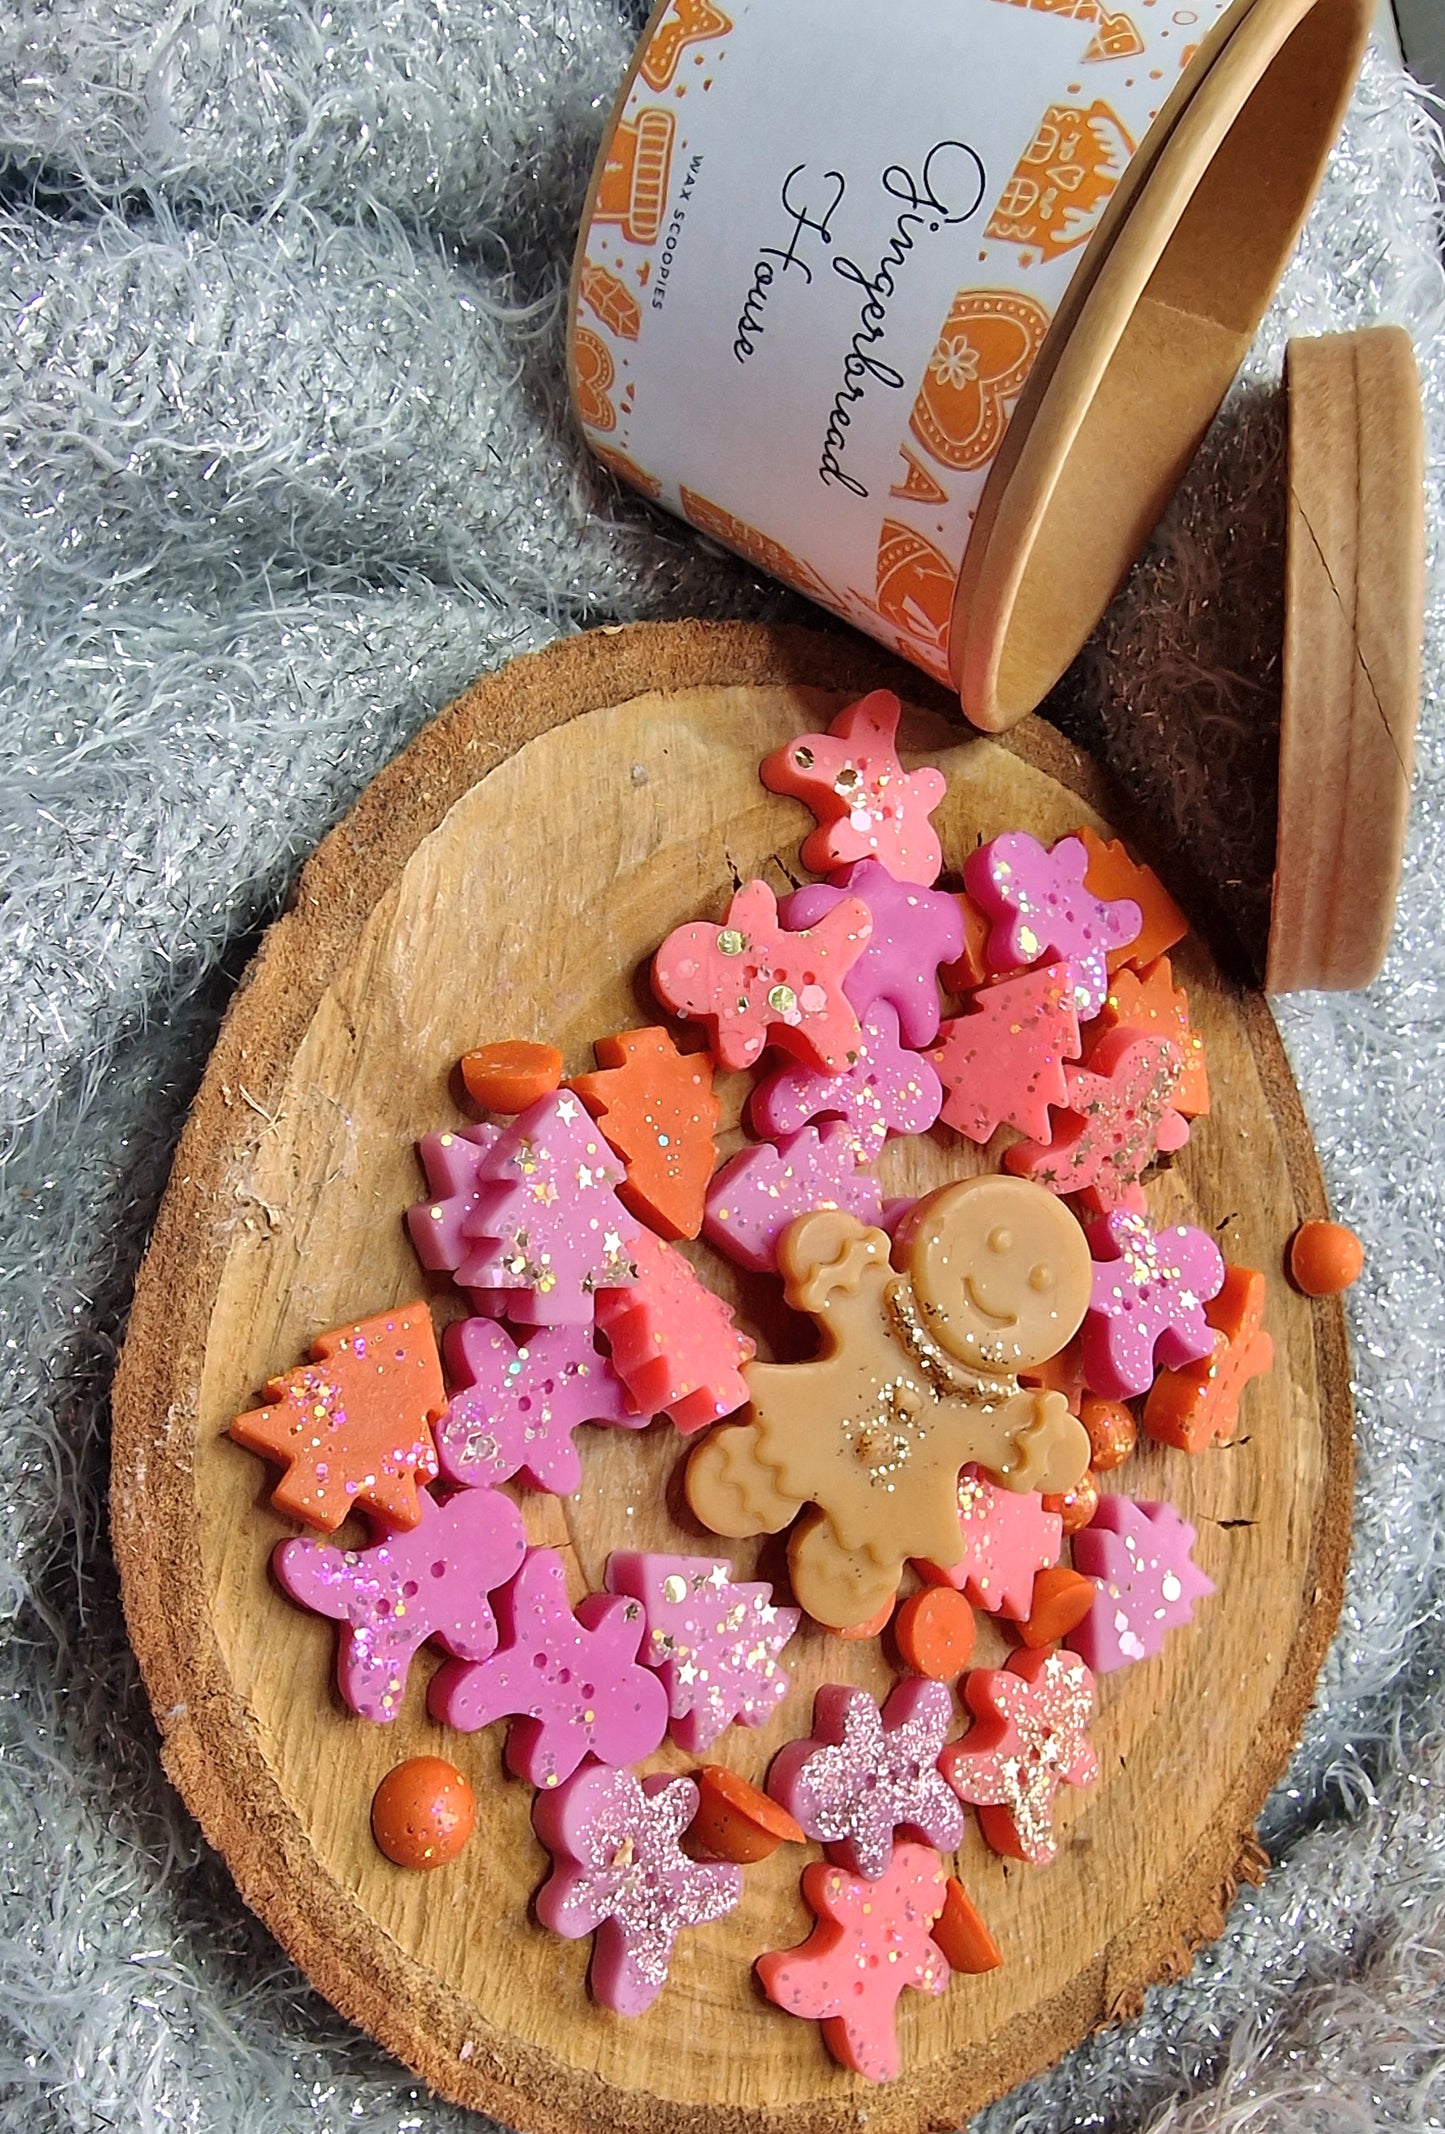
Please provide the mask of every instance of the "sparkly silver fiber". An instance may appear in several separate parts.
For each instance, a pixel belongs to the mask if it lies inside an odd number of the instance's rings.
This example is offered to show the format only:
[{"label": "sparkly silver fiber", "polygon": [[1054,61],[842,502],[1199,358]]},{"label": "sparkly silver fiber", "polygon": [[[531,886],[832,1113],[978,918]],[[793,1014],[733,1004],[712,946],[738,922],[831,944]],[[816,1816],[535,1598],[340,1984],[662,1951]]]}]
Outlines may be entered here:
[{"label": "sparkly silver fiber", "polygon": [[[311,1993],[244,1907],[159,1769],[154,1726],[125,1644],[105,1528],[106,1394],[136,1261],[221,1005],[307,849],[400,743],[477,673],[581,623],[640,615],[802,613],[801,607],[589,472],[566,428],[557,333],[570,227],[640,6],[379,3],[298,11],[268,0],[166,9],[143,0],[15,0],[0,19],[0,153],[51,189],[6,185],[0,483],[0,876],[8,903],[0,1015],[10,1133],[0,1185],[0,1623],[0,1960],[7,2120],[33,2134],[120,2127],[130,2134],[470,2134],[481,2122],[439,2104]],[[1420,339],[1431,439],[1433,592],[1420,778],[1400,925],[1387,974],[1367,996],[1281,1005],[1336,1211],[1366,1239],[1367,1272],[1350,1298],[1362,1455],[1350,1600],[1303,1746],[1264,1819],[1279,1866],[1185,1980],[985,2117],[988,2134],[1149,2129],[1174,2134],[1371,2134],[1444,2120],[1441,1967],[1445,1935],[1445,1322],[1445,1197],[1439,1117],[1445,1073],[1445,606],[1439,570],[1445,374],[1429,124],[1395,69],[1372,62],[1296,261],[1237,390],[1151,552],[1052,707],[1212,874],[1258,887],[1268,871],[1272,695],[1246,678],[1278,653],[1281,351],[1285,334],[1402,318]],[[124,213],[99,218],[97,187],[124,196]],[[266,1223],[241,1186],[237,1222]]]}]

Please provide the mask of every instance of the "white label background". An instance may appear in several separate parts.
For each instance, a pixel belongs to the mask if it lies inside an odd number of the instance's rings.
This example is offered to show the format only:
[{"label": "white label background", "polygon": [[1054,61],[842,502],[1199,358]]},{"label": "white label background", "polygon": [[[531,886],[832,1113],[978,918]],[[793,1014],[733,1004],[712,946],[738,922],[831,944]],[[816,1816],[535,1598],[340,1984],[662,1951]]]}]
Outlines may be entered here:
[{"label": "white label background", "polygon": [[[626,449],[674,485],[691,488],[807,560],[838,593],[871,592],[879,529],[902,471],[899,451],[916,391],[954,296],[962,286],[1026,288],[1052,308],[1083,250],[1022,275],[1011,249],[985,243],[983,228],[1050,102],[1075,85],[1096,25],[981,0],[787,0],[740,1],[725,63],[679,127],[659,262],[677,209],[683,209],[665,279],[642,298],[642,333],[631,364],[638,388]],[[931,231],[929,220],[907,225],[915,244],[895,268],[881,338],[861,344],[864,354],[902,374],[901,389],[867,375],[835,457],[869,493],[865,499],[820,475],[834,403],[869,291],[833,267],[843,257],[875,277],[909,204],[884,190],[884,172],[897,165],[920,180],[930,151],[951,140],[973,149],[984,169],[977,209],[968,220]],[[775,277],[754,310],[753,354],[740,364],[733,345],[764,246],[785,250],[797,233],[796,253],[813,275],[769,261]],[[796,226],[781,195],[797,166],[788,199],[819,217],[845,185],[829,223],[833,242]],[[948,150],[932,169],[955,172],[965,208],[978,184],[967,158]],[[954,527],[960,515],[957,475],[945,475]],[[700,154],[689,198],[678,198]],[[768,17],[763,35],[749,17]]]}]

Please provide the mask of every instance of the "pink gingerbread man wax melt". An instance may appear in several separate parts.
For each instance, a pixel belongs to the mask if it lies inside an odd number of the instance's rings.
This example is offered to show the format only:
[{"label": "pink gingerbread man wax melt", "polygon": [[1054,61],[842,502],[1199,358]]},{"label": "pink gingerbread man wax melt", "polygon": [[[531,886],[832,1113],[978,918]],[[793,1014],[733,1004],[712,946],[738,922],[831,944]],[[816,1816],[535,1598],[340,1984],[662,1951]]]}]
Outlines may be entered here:
[{"label": "pink gingerbread man wax melt", "polygon": [[431,1638],[461,1661],[484,1661],[497,1646],[497,1626],[489,1596],[514,1576],[526,1550],[521,1514],[508,1498],[488,1489],[460,1490],[441,1503],[423,1496],[423,1517],[414,1529],[387,1534],[370,1547],[348,1551],[304,1538],[280,1542],[271,1558],[276,1578],[292,1601],[341,1624],[337,1660],[338,1689],[347,1705],[363,1719],[391,1722],[399,1712],[412,1657]]},{"label": "pink gingerbread man wax melt", "polygon": [[667,1695],[658,1677],[637,1660],[646,1627],[642,1608],[634,1599],[589,1593],[574,1612],[567,1601],[565,1566],[553,1549],[529,1550],[513,1582],[498,1595],[495,1606],[502,1639],[496,1652],[480,1662],[446,1662],[433,1678],[428,1699],[433,1718],[468,1733],[505,1717],[513,1717],[505,1751],[508,1768],[538,1787],[552,1788],[569,1776],[589,1753],[610,1766],[636,1763],[658,1746],[667,1727]]},{"label": "pink gingerbread man wax melt", "polygon": [[906,772],[897,755],[896,736],[902,707],[895,693],[880,688],[837,715],[826,733],[806,734],[762,760],[759,777],[769,790],[798,798],[812,809],[820,825],[801,846],[802,864],[820,873],[861,859],[875,859],[898,879],[932,885],[943,863],[940,841],[928,817],[943,799],[947,780],[935,767]]},{"label": "pink gingerbread man wax melt", "polygon": [[823,1071],[840,1072],[854,1062],[859,1038],[858,1018],[843,991],[843,978],[867,946],[872,924],[867,907],[857,897],[844,897],[812,926],[797,930],[781,925],[776,897],[766,883],[757,879],[735,893],[721,926],[695,921],[672,931],[653,961],[653,987],[661,1003],[683,1018],[702,1021],[710,1030],[715,1053],[722,1066],[736,1070],[754,1066],[770,1041]]},{"label": "pink gingerbread man wax melt", "polygon": [[1095,1261],[1090,1301],[1079,1341],[1086,1383],[1107,1398],[1122,1400],[1149,1391],[1157,1362],[1175,1369],[1212,1354],[1215,1336],[1203,1308],[1221,1290],[1226,1264],[1212,1238],[1191,1225],[1173,1226],[1156,1233],[1150,1225],[1137,1189],[1128,1204],[1087,1226],[1088,1245]]},{"label": "pink gingerbread man wax melt", "polygon": [[568,1496],[580,1486],[583,1470],[572,1432],[583,1422],[642,1429],[651,1417],[637,1412],[610,1361],[597,1350],[590,1327],[572,1325],[534,1330],[521,1344],[491,1319],[471,1318],[448,1327],[442,1347],[455,1390],[434,1436],[443,1478],[470,1488],[491,1486],[517,1475],[537,1490]]},{"label": "pink gingerbread man wax melt", "polygon": [[595,2000],[623,2016],[636,2016],[652,2005],[665,1984],[678,1934],[726,1916],[740,1901],[743,1878],[738,1865],[694,1862],[679,1842],[697,1812],[698,1790],[692,1779],[659,1774],[640,1781],[632,1771],[589,1766],[552,1791],[539,1793],[532,1809],[536,1832],[553,1856],[553,1871],[535,1899],[541,1924],[570,1940],[596,1934],[588,1980]]},{"label": "pink gingerbread man wax melt", "polygon": [[795,1949],[764,1954],[755,1966],[766,1996],[787,2013],[820,2022],[828,2049],[842,2065],[874,2083],[893,2079],[900,2067],[895,2015],[897,2001],[907,1987],[936,1996],[949,1984],[949,1963],[930,1933],[947,1901],[947,1874],[940,1856],[928,1846],[907,1842],[896,1847],[884,1875],[873,1882],[830,1863],[815,1862],[803,1871],[802,1891],[818,1922],[808,1940]]},{"label": "pink gingerbread man wax melt", "polygon": [[985,952],[990,969],[1000,973],[1026,968],[1047,959],[1066,959],[1074,967],[1077,1005],[1084,1020],[1098,1014],[1109,991],[1108,951],[1128,946],[1138,936],[1144,919],[1140,907],[1129,899],[1105,900],[1086,888],[1084,878],[1090,864],[1087,849],[1078,837],[1065,838],[1049,849],[1026,832],[1008,832],[975,849],[963,866],[967,891],[992,923]]},{"label": "pink gingerbread man wax melt", "polygon": [[913,883],[899,881],[875,860],[863,860],[840,871],[827,883],[807,884],[785,897],[779,909],[785,925],[815,928],[830,921],[844,903],[862,901],[872,926],[866,946],[843,979],[844,995],[861,1017],[878,1001],[887,1001],[898,1015],[902,1042],[915,1048],[931,1043],[937,1034],[941,1010],[938,986],[939,967],[957,957],[963,946],[964,922],[957,898]]},{"label": "pink gingerbread man wax melt", "polygon": [[836,1685],[820,1687],[815,1698],[813,1736],[787,1744],[775,1757],[768,1773],[767,1790],[793,1815],[806,1834],[825,1843],[833,1859],[871,1882],[887,1873],[899,1829],[948,1852],[962,1841],[964,1821],[961,1805],[937,1766],[953,1713],[953,1699],[944,1682],[910,1679],[896,1685],[881,1712],[867,1691]]}]

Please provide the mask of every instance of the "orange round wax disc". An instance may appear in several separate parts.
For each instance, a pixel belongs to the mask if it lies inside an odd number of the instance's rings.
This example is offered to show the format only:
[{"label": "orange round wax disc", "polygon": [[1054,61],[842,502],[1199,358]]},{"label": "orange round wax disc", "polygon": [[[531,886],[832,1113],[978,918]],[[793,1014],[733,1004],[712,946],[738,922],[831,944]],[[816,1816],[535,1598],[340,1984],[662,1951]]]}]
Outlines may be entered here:
[{"label": "orange round wax disc", "polygon": [[1071,1535],[1090,1524],[1098,1507],[1099,1495],[1096,1477],[1091,1467],[1074,1490],[1062,1495],[1045,1495],[1042,1500],[1044,1510],[1061,1516],[1064,1534]]},{"label": "orange round wax disc", "polygon": [[1091,1467],[1096,1473],[1111,1471],[1124,1463],[1134,1451],[1137,1440],[1137,1428],[1132,1413],[1123,1403],[1087,1394],[1081,1403],[1080,1418],[1089,1437],[1091,1448]]},{"label": "orange round wax disc", "polygon": [[890,1600],[874,1617],[863,1623],[836,1630],[834,1634],[846,1640],[860,1642],[882,1634],[892,1616],[895,1600]]},{"label": "orange round wax disc", "polygon": [[1289,1272],[1297,1287],[1308,1296],[1319,1297],[1337,1294],[1351,1287],[1359,1279],[1364,1263],[1364,1247],[1356,1234],[1344,1225],[1327,1221],[1314,1220],[1303,1223],[1294,1235],[1289,1252]]},{"label": "orange round wax disc", "polygon": [[431,1869],[457,1858],[471,1836],[476,1815],[473,1791],[464,1775],[443,1759],[424,1755],[395,1765],[378,1786],[372,1804],[372,1830],[379,1849],[399,1867]]},{"label": "orange round wax disc", "polygon": [[465,1055],[460,1064],[463,1081],[471,1098],[482,1109],[510,1115],[520,1113],[559,1087],[564,1064],[561,1052],[551,1045],[516,1040],[494,1042]]},{"label": "orange round wax disc", "polygon": [[689,1832],[699,1849],[720,1860],[748,1864],[768,1858],[783,1842],[806,1843],[806,1834],[791,1814],[771,1797],[733,1771],[719,1766],[705,1766],[694,1775],[700,1801]]},{"label": "orange round wax disc", "polygon": [[1080,1624],[1093,1605],[1099,1591],[1093,1580],[1063,1565],[1043,1568],[1036,1574],[1028,1619],[1017,1626],[1021,1642],[1030,1649],[1037,1649],[1060,1641]]},{"label": "orange round wax disc", "polygon": [[999,1967],[1004,1959],[995,1939],[956,1876],[947,1881],[944,1908],[930,1932],[954,1972],[977,1974]]},{"label": "orange round wax disc", "polygon": [[963,1594],[946,1585],[934,1585],[913,1594],[900,1608],[895,1629],[899,1651],[907,1666],[925,1677],[943,1680],[959,1675],[967,1665],[974,1646],[975,1626],[973,1611]]}]

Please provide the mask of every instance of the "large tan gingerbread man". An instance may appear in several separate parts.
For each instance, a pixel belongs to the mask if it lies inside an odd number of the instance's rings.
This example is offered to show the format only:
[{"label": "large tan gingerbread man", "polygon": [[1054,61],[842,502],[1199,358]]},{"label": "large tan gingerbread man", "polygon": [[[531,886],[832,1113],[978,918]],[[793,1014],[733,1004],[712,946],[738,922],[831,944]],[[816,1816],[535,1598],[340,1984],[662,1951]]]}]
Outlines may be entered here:
[{"label": "large tan gingerbread man", "polygon": [[790,1224],[778,1250],[788,1303],[818,1320],[824,1341],[817,1359],[793,1365],[754,1363],[743,1369],[752,1400],[747,1421],[721,1425],[691,1454],[685,1489],[693,1511],[712,1532],[737,1537],[781,1530],[809,1504],[817,1508],[794,1528],[788,1551],[795,1597],[816,1620],[841,1630],[870,1621],[893,1597],[909,1557],[951,1566],[962,1556],[956,1485],[961,1467],[974,1461],[1009,1489],[1063,1493],[1078,1485],[1089,1462],[1089,1440],[1060,1393],[1020,1389],[1017,1373],[1055,1355],[1079,1328],[1091,1293],[1091,1260],[1080,1225],[1054,1195],[1023,1179],[988,1175],[943,1188],[918,1203],[895,1240],[840,1211],[818,1211]]}]

